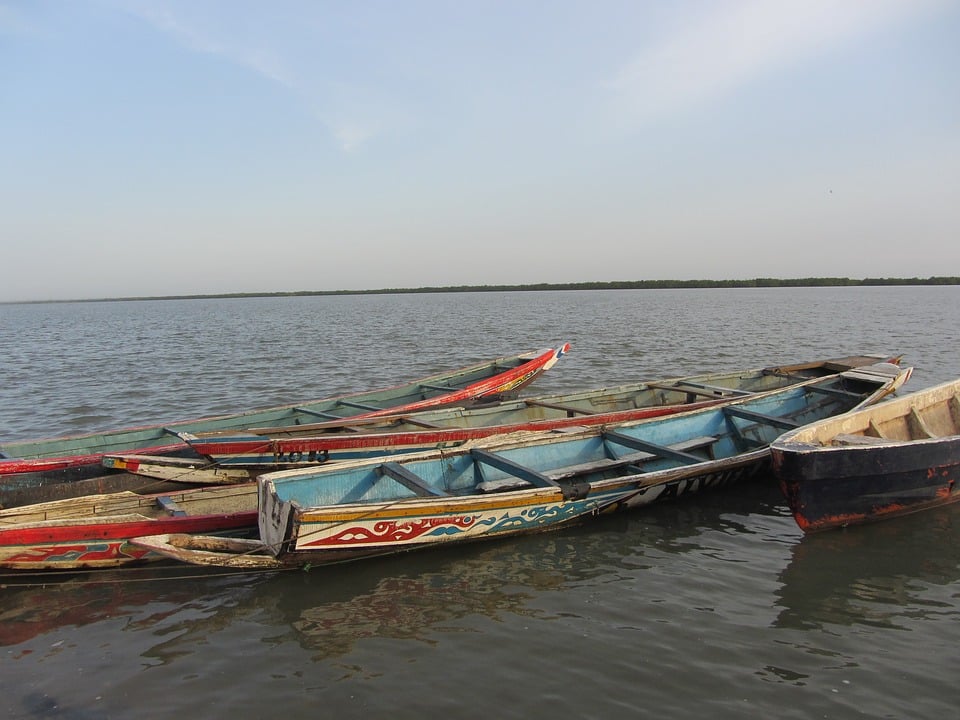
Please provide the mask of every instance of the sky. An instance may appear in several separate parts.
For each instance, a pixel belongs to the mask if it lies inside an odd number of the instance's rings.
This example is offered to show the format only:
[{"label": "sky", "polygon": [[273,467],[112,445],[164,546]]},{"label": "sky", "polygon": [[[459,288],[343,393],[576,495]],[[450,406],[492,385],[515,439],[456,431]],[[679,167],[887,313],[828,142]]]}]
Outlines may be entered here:
[{"label": "sky", "polygon": [[960,276],[960,0],[465,0],[451,1],[0,0],[0,301],[668,279]]}]

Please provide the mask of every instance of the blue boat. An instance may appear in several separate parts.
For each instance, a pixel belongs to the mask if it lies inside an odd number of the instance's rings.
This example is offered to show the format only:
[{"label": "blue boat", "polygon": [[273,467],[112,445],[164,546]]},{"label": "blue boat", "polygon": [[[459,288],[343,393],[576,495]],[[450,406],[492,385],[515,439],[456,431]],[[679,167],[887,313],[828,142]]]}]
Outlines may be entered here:
[{"label": "blue boat", "polygon": [[322,564],[473,540],[546,530],[602,512],[632,508],[728,483],[757,471],[769,458],[769,444],[787,428],[793,428],[877,402],[907,381],[913,369],[883,362],[725,404],[644,421],[564,432],[521,433],[444,450],[394,458],[380,458],[264,474],[258,479],[260,539],[228,548],[222,539],[184,535],[135,538],[132,543],[169,557],[195,563],[262,567]]}]

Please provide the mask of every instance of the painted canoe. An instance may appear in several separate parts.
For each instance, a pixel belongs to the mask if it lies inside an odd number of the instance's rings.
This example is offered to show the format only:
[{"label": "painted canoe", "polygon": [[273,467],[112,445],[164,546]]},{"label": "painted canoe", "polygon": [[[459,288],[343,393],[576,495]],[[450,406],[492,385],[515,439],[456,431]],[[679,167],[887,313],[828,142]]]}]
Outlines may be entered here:
[{"label": "painted canoe", "polygon": [[960,501],[960,379],[899,397],[841,417],[828,419],[785,434],[771,446],[774,471],[796,522],[805,533],[880,520]]},{"label": "painted canoe", "polygon": [[633,508],[729,482],[752,473],[769,458],[769,444],[787,427],[795,427],[873,403],[905,383],[913,369],[880,363],[716,406],[631,423],[589,428],[570,433],[528,432],[471,443],[464,447],[391,458],[380,458],[264,474],[257,480],[259,544],[251,541],[239,554],[221,546],[214,550],[217,540],[180,536],[135,538],[132,543],[169,557],[195,563],[260,567],[322,564],[549,529],[602,512]]},{"label": "painted canoe", "polygon": [[556,363],[569,349],[569,343],[560,347],[502,357],[384,389],[342,395],[330,398],[227,415],[49,439],[8,442],[0,446],[0,507],[7,507],[56,498],[55,494],[38,494],[37,488],[42,486],[53,492],[49,485],[60,484],[61,497],[101,492],[110,489],[102,484],[91,488],[77,485],[72,488],[64,484],[99,476],[105,472],[101,462],[106,454],[141,453],[152,455],[192,454],[182,434],[219,430],[235,430],[266,425],[289,426],[325,419],[362,418],[401,412],[413,412],[441,406],[512,397]]},{"label": "painted canoe", "polygon": [[116,567],[143,560],[160,559],[141,547],[131,545],[129,540],[137,535],[163,533],[223,533],[256,534],[257,516],[257,497],[255,484],[189,489],[174,493],[143,495],[125,492],[66,499],[15,508],[0,510],[0,568],[11,570],[74,570]]},{"label": "painted canoe", "polygon": [[458,407],[351,421],[319,423],[294,427],[252,428],[241,433],[226,431],[184,436],[197,454],[204,457],[208,463],[143,456],[110,456],[103,459],[106,467],[166,480],[212,484],[252,480],[264,472],[386,455],[395,455],[458,446],[473,440],[520,431],[559,430],[640,420],[708,406],[757,393],[784,388],[800,382],[877,362],[882,356],[855,356],[721,373],[710,373],[560,394],[523,398],[518,400],[468,408]]}]

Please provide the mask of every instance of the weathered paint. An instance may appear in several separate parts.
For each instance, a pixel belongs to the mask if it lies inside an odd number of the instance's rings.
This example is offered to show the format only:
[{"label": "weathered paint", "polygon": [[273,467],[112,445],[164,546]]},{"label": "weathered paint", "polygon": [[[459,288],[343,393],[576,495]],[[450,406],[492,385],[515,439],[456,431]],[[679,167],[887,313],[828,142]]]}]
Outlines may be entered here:
[{"label": "weathered paint", "polygon": [[[129,493],[87,497],[72,510],[70,502],[61,501],[0,512],[0,567],[11,569],[74,569],[112,567],[142,560],[160,558],[128,543],[136,536],[170,533],[254,532],[257,524],[256,486],[251,484],[243,487],[186,490],[170,495],[136,496],[131,501]],[[190,497],[203,498],[207,513],[149,517],[139,513],[132,504],[156,505],[160,514],[160,499],[169,498],[179,507],[190,508]],[[219,512],[209,512],[209,508],[218,504],[221,496],[222,506]]]},{"label": "weathered paint", "polygon": [[[195,451],[220,465],[255,468],[259,472],[380,456],[456,447],[470,441],[521,431],[543,431],[616,424],[657,417],[730,402],[754,394],[796,385],[830,369],[849,367],[840,361],[824,361],[804,364],[802,370],[792,371],[790,366],[691,376],[533,399],[488,407],[437,411],[412,418],[397,416],[390,426],[352,425],[348,430],[329,424],[318,424],[281,433],[283,428],[258,429],[256,434],[217,433],[191,438],[190,443]],[[854,365],[858,359],[851,358],[846,361]],[[434,427],[423,429],[424,423]]]},{"label": "weathered paint", "polygon": [[[274,556],[276,565],[316,565],[408,550],[550,529],[613,508],[625,509],[681,496],[733,482],[761,466],[769,457],[768,447],[785,421],[801,423],[844,412],[882,397],[909,376],[909,369],[884,367],[848,378],[843,373],[713,407],[616,426],[614,433],[602,428],[588,428],[569,433],[524,433],[453,450],[416,454],[389,462],[382,458],[265,474],[258,479],[260,545],[241,553],[260,566],[271,565],[267,553]],[[131,541],[189,563],[233,565],[237,553],[211,552],[195,549],[208,540],[197,536],[186,543],[173,543],[171,538],[136,539]]]},{"label": "weathered paint", "polygon": [[[44,484],[71,482],[92,477],[106,471],[101,464],[105,455],[128,453],[155,455],[192,452],[181,435],[213,430],[235,430],[269,424],[289,425],[316,420],[319,415],[334,413],[338,417],[368,418],[400,412],[408,412],[503,395],[529,384],[570,351],[569,342],[559,347],[495,359],[450,372],[432,375],[406,384],[383,389],[241,413],[67,437],[6,443],[0,449],[7,457],[0,460],[0,507],[13,507],[13,501],[7,495],[8,490],[19,490],[17,503],[22,505],[24,490]],[[360,410],[356,405],[378,406],[375,410]]]},{"label": "weathered paint", "polygon": [[[272,473],[260,477],[260,536],[267,549],[279,557],[292,555],[320,562],[342,557],[342,551],[383,552],[542,529],[607,509],[628,509],[728,484],[758,470],[769,458],[768,444],[780,434],[779,421],[785,418],[812,419],[838,414],[884,396],[910,369],[859,375],[852,385],[842,375],[717,406],[616,427],[616,444],[625,449],[626,464],[608,456],[607,436],[602,429],[586,429],[568,436],[548,433],[520,435],[515,441],[473,445],[480,455],[468,449],[428,453],[395,461],[439,491],[453,494],[438,498],[412,497],[412,491],[401,491],[379,471],[383,459],[306,470]],[[467,495],[456,495],[461,482],[474,483],[483,476],[493,481],[511,472],[495,470],[481,456],[491,454],[546,478],[574,480],[585,489],[572,498],[558,481],[555,487],[540,487],[483,495],[467,490]],[[656,455],[630,448],[631,438],[638,440],[637,447],[680,446],[687,440],[702,454],[700,463],[690,452]],[[745,436],[759,446],[746,451],[737,446]],[[726,411],[733,406],[749,411],[747,420]],[[350,503],[337,502],[336,497],[355,497]],[[845,392],[817,392],[824,387]],[[709,445],[698,443],[705,435]]]},{"label": "weathered paint", "polygon": [[[828,422],[817,423],[782,437],[772,445],[773,468],[784,495],[799,527],[807,533],[890,518],[960,501],[960,384],[959,380],[916,392]],[[877,432],[885,433],[887,439],[874,437]],[[943,435],[929,438],[934,430]]]}]

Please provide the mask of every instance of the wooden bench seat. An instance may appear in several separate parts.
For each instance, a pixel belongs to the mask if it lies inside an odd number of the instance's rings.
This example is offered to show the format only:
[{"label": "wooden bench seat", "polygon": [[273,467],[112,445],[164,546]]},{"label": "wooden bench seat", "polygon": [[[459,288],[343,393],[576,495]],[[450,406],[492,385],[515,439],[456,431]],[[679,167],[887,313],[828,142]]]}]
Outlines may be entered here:
[{"label": "wooden bench seat", "polygon": [[413,492],[420,497],[443,497],[449,495],[445,491],[427,484],[417,475],[409,470],[401,464],[394,462],[389,462],[381,464],[378,469],[383,476],[389,477]]},{"label": "wooden bench seat", "polygon": [[[642,464],[651,460],[664,457],[664,454],[645,451],[639,451],[616,458],[605,458],[589,462],[553,469],[543,475],[555,482],[567,480],[586,474],[632,466],[636,466],[636,472],[642,472]],[[476,488],[481,492],[501,492],[529,487],[530,483],[516,477],[481,482]],[[701,436],[668,446],[658,446],[679,453],[688,452],[710,446],[718,440],[714,436]],[[705,462],[704,458],[697,457],[695,462]]]},{"label": "wooden bench seat", "polygon": [[177,503],[171,498],[167,496],[159,496],[156,500],[157,504],[170,515],[176,517],[182,517],[187,515],[187,513],[179,507]]},{"label": "wooden bench seat", "polygon": [[537,400],[533,399],[524,399],[524,403],[529,406],[534,406],[541,407],[563,411],[567,413],[569,417],[574,417],[578,415],[591,415],[596,414],[595,411],[578,408],[563,404]]}]

